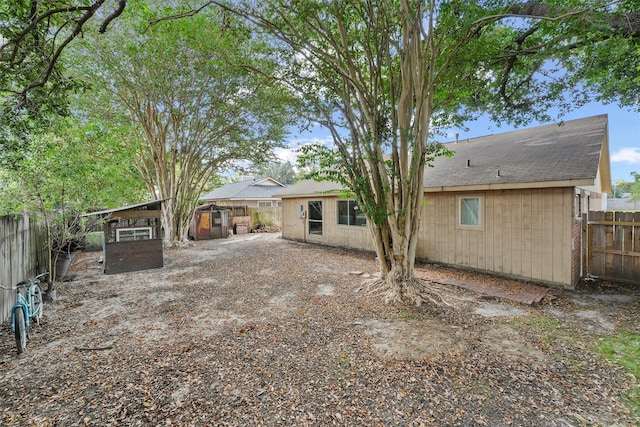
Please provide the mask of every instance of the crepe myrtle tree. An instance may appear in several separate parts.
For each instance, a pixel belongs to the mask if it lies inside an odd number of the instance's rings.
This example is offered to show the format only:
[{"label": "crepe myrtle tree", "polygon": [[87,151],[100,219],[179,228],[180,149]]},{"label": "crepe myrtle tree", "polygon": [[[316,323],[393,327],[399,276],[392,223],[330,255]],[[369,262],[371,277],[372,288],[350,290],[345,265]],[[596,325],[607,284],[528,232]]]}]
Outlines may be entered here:
[{"label": "crepe myrtle tree", "polygon": [[[432,142],[439,129],[460,124],[480,114],[489,114],[494,121],[522,125],[533,119],[548,120],[551,106],[566,111],[594,97],[637,107],[639,11],[637,1],[577,1],[537,2],[489,1],[484,2],[404,0],[326,1],[319,0],[254,2],[218,0],[211,2],[246,19],[295,53],[288,72],[280,77],[307,101],[307,116],[331,130],[333,146],[312,145],[303,149],[302,162],[315,163],[315,179],[339,181],[356,198],[368,220],[382,276],[372,285],[383,292],[386,301],[409,301],[419,305],[426,299],[438,301],[431,285],[415,278],[413,271],[422,213],[424,169],[434,157],[448,153],[442,146]],[[604,69],[614,74],[618,81],[613,81]],[[616,63],[602,67],[610,57]]]},{"label": "crepe myrtle tree", "polygon": [[271,47],[252,34],[249,28],[235,16],[219,9],[211,9],[177,19],[162,20],[154,9],[128,7],[128,13],[113,24],[115,31],[100,37],[87,35],[86,42],[74,50],[75,65],[83,74],[80,79],[94,78],[94,91],[89,95],[101,99],[89,107],[95,116],[112,117],[121,123],[124,115],[134,130],[127,142],[134,147],[134,161],[139,174],[155,198],[163,200],[162,220],[165,246],[181,245],[187,242],[189,228],[201,194],[217,173],[228,169],[240,162],[261,162],[273,157],[272,149],[282,145],[287,129],[293,122],[292,97],[283,85],[252,70],[262,70],[272,75],[280,64],[271,58]]}]

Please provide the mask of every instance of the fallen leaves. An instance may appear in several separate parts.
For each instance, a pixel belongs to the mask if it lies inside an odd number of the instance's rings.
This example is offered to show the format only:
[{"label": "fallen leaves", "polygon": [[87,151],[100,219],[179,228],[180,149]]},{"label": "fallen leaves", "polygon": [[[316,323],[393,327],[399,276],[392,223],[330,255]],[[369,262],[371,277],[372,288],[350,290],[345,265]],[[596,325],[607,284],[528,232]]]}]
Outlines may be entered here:
[{"label": "fallen leaves", "polygon": [[[46,322],[36,330],[24,357],[16,358],[9,333],[2,342],[4,355],[0,362],[0,423],[4,426],[248,426],[420,426],[449,425],[534,426],[591,424],[610,425],[621,420],[633,421],[621,397],[634,380],[589,349],[597,331],[586,331],[565,319],[549,324],[534,321],[540,312],[527,307],[528,322],[510,323],[508,319],[484,318],[473,313],[474,295],[462,289],[452,290],[464,304],[458,309],[385,305],[357,290],[363,282],[352,273],[375,270],[375,260],[367,254],[286,242],[263,235],[256,241],[223,246],[215,242],[199,242],[193,248],[167,251],[168,268],[105,277],[93,268],[94,254],[82,254],[73,262],[77,280],[59,286],[59,301],[48,308]],[[375,351],[380,339],[395,347],[409,341],[415,350],[400,357],[384,357]],[[525,351],[506,352],[494,343],[502,335],[504,340]],[[388,328],[372,329],[372,325],[400,325],[392,334]],[[554,299],[558,309],[568,302]],[[330,285],[333,292],[317,293]],[[624,311],[619,318],[634,317]],[[532,354],[542,354],[532,362]]]}]

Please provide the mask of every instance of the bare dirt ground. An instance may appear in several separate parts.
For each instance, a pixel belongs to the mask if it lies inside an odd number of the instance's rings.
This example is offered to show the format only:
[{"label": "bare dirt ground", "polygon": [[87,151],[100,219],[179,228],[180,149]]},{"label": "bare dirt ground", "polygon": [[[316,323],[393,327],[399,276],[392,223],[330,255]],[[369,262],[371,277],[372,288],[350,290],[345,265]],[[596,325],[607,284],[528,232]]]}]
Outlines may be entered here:
[{"label": "bare dirt ground", "polygon": [[[624,426],[640,424],[624,397],[639,384],[628,372],[606,360],[596,349],[597,340],[622,330],[640,332],[640,289],[613,285],[594,285],[533,307],[492,299],[457,288],[443,289],[455,307],[388,305],[367,294],[361,277],[352,274],[353,270],[374,273],[377,267],[371,254],[283,241],[278,234],[252,234],[221,240],[196,242],[191,248],[165,251],[165,268],[106,276],[98,262],[99,253],[79,253],[70,269],[73,280],[58,284],[58,301],[46,305],[43,325],[33,328],[27,351],[19,357],[6,324],[0,342],[0,426],[423,426]],[[440,274],[463,274],[444,268]]]}]

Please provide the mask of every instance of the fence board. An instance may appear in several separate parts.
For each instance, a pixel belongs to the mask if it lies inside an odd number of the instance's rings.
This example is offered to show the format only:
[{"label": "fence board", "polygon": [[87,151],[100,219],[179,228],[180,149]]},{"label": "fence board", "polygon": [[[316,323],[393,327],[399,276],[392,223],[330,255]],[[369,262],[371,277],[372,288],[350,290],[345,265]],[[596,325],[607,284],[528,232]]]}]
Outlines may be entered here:
[{"label": "fence board", "polygon": [[[636,227],[633,231],[632,237],[633,245],[633,252],[640,252],[640,227]],[[640,272],[640,257],[634,257],[633,269],[634,273]],[[632,215],[634,215],[634,222],[640,225],[640,212],[636,212]],[[639,280],[640,275],[636,275],[634,279]]]},{"label": "fence board", "polygon": [[[613,225],[611,229],[613,241],[611,243],[611,249],[618,251],[623,251],[624,241],[625,227]],[[614,256],[617,254],[609,254],[612,260],[611,267],[611,271],[610,275],[614,277],[624,277],[624,270],[623,265],[624,257],[620,256]],[[614,212],[614,223],[619,223],[623,221],[624,212]],[[630,229],[627,226],[626,229]]]},{"label": "fence board", "polygon": [[603,279],[640,284],[640,212],[631,213],[615,212],[590,212],[589,219],[588,272]]},{"label": "fence board", "polygon": [[[621,227],[617,227],[622,229],[622,250],[628,253],[635,253],[633,237],[635,226],[623,226]],[[635,260],[634,256],[622,257],[622,267],[621,276],[626,280],[630,280],[634,279],[634,272],[633,272]],[[633,222],[634,217],[634,213],[625,212],[621,217],[622,221],[627,222]],[[640,223],[636,225],[640,226]]]},{"label": "fence board", "polygon": [[[43,228],[25,215],[0,216],[0,266],[0,285],[8,287],[15,284],[28,277],[32,277],[45,270],[46,263]],[[15,291],[8,291],[0,290],[0,323],[5,322],[10,315],[10,310],[15,301]]]},{"label": "fence board", "polygon": [[[605,232],[604,239],[604,249],[614,249],[614,227],[607,227],[603,229]],[[606,272],[605,276],[608,277],[613,272],[614,266],[614,254],[605,251],[605,272]],[[615,212],[605,212],[605,221],[613,221],[615,218]]]},{"label": "fence board", "polygon": [[[601,275],[605,270],[605,254],[601,252],[594,252],[593,248],[601,248],[605,247],[604,236],[604,229],[593,227],[589,224],[589,253],[588,260],[590,261],[589,265],[588,272],[595,275],[595,272],[600,272]],[[604,212],[594,212],[589,215],[595,220],[600,221],[604,220]]]}]

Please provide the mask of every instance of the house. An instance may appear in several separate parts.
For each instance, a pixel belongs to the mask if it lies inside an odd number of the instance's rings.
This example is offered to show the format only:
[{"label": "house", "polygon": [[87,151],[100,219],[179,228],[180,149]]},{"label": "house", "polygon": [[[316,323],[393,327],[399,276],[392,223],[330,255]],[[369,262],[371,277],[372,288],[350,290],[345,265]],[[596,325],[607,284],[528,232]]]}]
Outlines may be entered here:
[{"label": "house", "polygon": [[161,219],[162,207],[162,199],[149,202],[89,213],[83,216],[99,216],[103,221],[104,240],[103,247],[103,265],[105,274],[112,274],[163,267],[163,249]]},{"label": "house", "polygon": [[201,202],[208,204],[212,204],[229,209],[229,224],[235,234],[241,234],[249,232],[266,220],[280,227],[281,207],[281,198],[273,195],[287,186],[270,177],[263,178],[243,177],[241,181],[227,184],[201,196]]},{"label": "house", "polygon": [[250,207],[276,207],[281,205],[281,199],[273,195],[286,186],[272,178],[267,177],[265,178],[243,177],[241,181],[227,184],[201,196],[200,198],[203,202],[228,207],[237,206]]},{"label": "house", "polygon": [[[436,158],[434,166],[425,168],[423,214],[418,239],[417,258],[424,260],[570,288],[574,287],[585,271],[585,245],[586,214],[591,210],[603,210],[606,204],[606,195],[611,193],[607,115],[592,117],[466,140],[448,145],[454,156]],[[370,233],[355,201],[341,198],[330,191],[341,188],[337,183],[304,181],[276,193],[283,201],[283,238],[373,251]]]},{"label": "house", "polygon": [[640,199],[633,200],[632,197],[608,199],[607,204],[607,210],[612,211],[640,211]]}]

